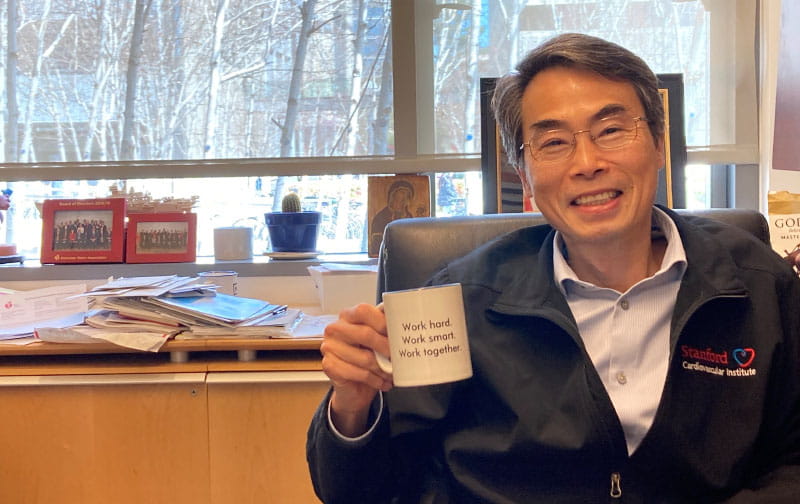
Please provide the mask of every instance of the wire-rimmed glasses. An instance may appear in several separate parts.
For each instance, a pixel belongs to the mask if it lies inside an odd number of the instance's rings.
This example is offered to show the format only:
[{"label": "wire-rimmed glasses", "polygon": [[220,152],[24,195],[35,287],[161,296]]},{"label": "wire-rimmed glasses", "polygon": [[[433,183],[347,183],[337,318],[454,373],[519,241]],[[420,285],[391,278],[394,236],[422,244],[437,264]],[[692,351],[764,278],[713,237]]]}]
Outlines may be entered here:
[{"label": "wire-rimmed glasses", "polygon": [[571,157],[575,150],[578,133],[589,133],[589,137],[595,146],[604,151],[618,150],[631,144],[637,137],[639,124],[644,118],[640,116],[634,117],[624,114],[616,114],[611,116],[598,119],[587,129],[575,131],[571,131],[564,129],[556,129],[536,131],[528,141],[520,146],[520,151],[527,146],[531,157],[539,163],[556,164],[566,161]]}]

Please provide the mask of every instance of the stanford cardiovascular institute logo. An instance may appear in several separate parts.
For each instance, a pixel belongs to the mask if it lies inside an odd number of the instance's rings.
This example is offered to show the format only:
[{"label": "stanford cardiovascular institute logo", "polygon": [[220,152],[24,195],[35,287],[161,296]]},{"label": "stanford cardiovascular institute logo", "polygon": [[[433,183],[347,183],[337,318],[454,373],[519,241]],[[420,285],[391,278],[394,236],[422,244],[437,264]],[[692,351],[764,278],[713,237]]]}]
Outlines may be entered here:
[{"label": "stanford cardiovascular institute logo", "polygon": [[724,350],[719,352],[711,348],[699,349],[683,344],[680,348],[683,368],[689,370],[708,373],[721,376],[755,376],[757,372],[756,368],[751,366],[754,362],[757,352],[752,348],[736,348],[730,351]]}]

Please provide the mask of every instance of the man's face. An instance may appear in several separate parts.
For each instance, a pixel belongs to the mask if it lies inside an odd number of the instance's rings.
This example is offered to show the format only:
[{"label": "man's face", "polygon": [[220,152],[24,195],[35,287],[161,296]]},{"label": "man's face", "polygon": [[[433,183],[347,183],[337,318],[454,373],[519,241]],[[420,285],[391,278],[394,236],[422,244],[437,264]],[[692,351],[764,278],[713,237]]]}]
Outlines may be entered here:
[{"label": "man's face", "polygon": [[536,75],[524,92],[521,104],[523,135],[526,143],[534,133],[557,128],[572,132],[588,129],[610,114],[622,114],[631,117],[642,117],[636,137],[630,145],[616,150],[602,150],[593,143],[588,133],[577,134],[574,153],[562,162],[544,164],[533,159],[529,149],[525,148],[525,170],[519,175],[532,187],[536,204],[551,224],[562,232],[568,245],[616,242],[629,239],[641,239],[642,233],[649,235],[651,209],[657,187],[658,171],[664,164],[663,141],[655,142],[644,117],[644,110],[632,85],[626,82],[609,80],[591,71],[562,67],[553,67]]}]

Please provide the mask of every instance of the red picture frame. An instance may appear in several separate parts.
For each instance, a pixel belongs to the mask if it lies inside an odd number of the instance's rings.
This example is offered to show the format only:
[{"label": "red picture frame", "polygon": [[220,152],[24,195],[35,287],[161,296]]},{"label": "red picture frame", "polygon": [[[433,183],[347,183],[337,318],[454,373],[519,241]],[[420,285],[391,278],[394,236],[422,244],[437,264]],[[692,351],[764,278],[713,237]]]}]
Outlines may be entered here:
[{"label": "red picture frame", "polygon": [[197,215],[193,213],[172,212],[170,213],[144,213],[130,214],[127,229],[126,262],[132,263],[191,262],[196,261],[196,237]]},{"label": "red picture frame", "polygon": [[100,199],[67,199],[45,200],[42,205],[42,244],[40,258],[41,263],[46,264],[119,263],[124,262],[124,251],[126,200],[122,198],[102,198]]}]

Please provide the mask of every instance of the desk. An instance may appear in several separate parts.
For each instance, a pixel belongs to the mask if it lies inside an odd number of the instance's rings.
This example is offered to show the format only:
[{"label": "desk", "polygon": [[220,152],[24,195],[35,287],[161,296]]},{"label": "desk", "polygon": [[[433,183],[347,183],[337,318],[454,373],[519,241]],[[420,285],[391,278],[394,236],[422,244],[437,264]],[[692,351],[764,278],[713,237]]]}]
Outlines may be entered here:
[{"label": "desk", "polygon": [[[317,340],[224,340],[169,341],[159,353],[137,352],[103,343],[89,345],[41,343],[20,347],[0,344],[0,502],[18,504],[93,503],[310,503],[317,502],[310,484],[305,459],[305,433],[312,414],[329,385],[321,369]],[[169,355],[173,350],[189,353],[186,362],[173,362]],[[240,361],[239,350],[252,350],[253,360]]]}]

